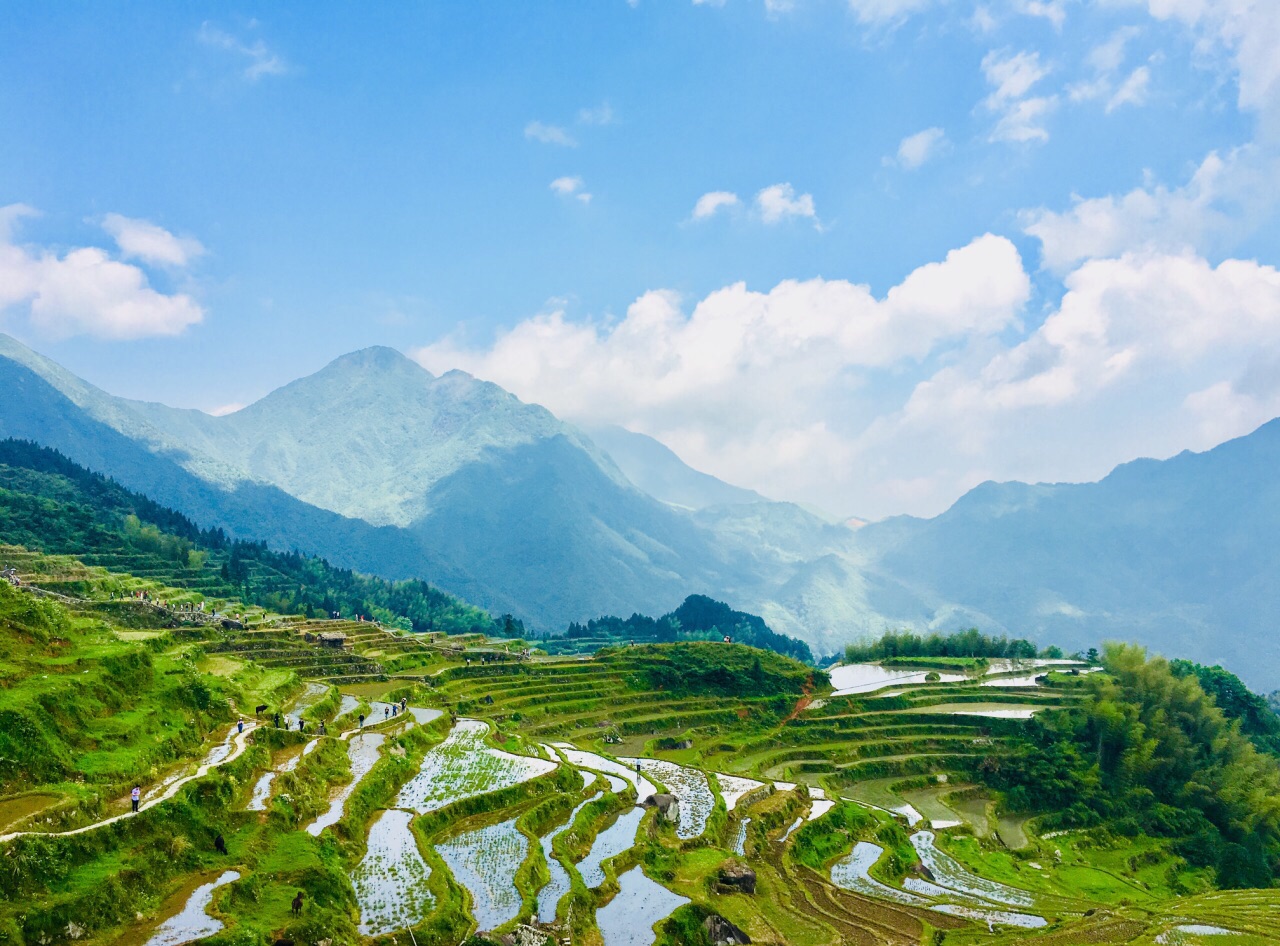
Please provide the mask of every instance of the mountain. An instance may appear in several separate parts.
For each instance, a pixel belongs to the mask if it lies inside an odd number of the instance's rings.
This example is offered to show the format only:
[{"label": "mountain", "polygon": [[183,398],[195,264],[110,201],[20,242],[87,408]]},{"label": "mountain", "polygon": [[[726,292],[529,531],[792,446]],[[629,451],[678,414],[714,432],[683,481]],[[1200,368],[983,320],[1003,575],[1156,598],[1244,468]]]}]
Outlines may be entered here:
[{"label": "mountain", "polygon": [[1206,665],[1222,664],[1265,691],[1280,685],[1280,661],[1269,618],[1280,611],[1280,484],[1280,421],[1202,454],[1128,463],[1095,484],[983,483],[933,520],[900,517],[852,529],[793,504],[772,502],[697,473],[649,438],[616,429],[592,436],[495,386],[454,370],[438,378],[390,348],[353,352],[226,418],[114,398],[4,336],[0,338],[0,435],[35,440],[212,529],[322,556],[335,565],[391,579],[420,578],[495,613],[511,612],[535,631],[553,631],[606,614],[666,614],[691,594],[707,594],[828,655],[852,640],[903,627],[950,630],[966,627],[1086,648],[1109,638],[1135,640]]},{"label": "mountain", "polygon": [[901,517],[867,525],[855,537],[866,558],[870,609],[899,623],[935,627],[972,623],[989,630],[1085,648],[1105,639],[1138,640],[1160,652],[1183,654],[1202,663],[1228,666],[1253,685],[1273,690],[1280,681],[1280,649],[1273,626],[1280,607],[1280,496],[1280,419],[1203,453],[1185,452],[1165,461],[1145,459],[1124,464],[1096,484],[985,483],[970,491],[942,515],[929,520]]},{"label": "mountain", "polygon": [[586,429],[592,440],[607,453],[632,483],[648,494],[668,504],[699,510],[710,506],[768,502],[766,498],[754,491],[735,486],[689,467],[673,451],[657,440],[616,425],[606,425]]},{"label": "mountain", "polygon": [[[537,405],[525,404],[500,388],[456,371],[437,377],[391,349],[373,348],[341,357],[317,373],[287,385],[239,412],[223,417],[112,397],[8,338],[0,336],[0,381],[16,394],[0,403],[0,435],[34,440],[185,514],[204,527],[223,527],[232,537],[263,538],[274,547],[320,554],[336,565],[393,579],[422,578],[492,611],[516,613],[534,629],[562,630],[570,622],[609,613],[666,613],[694,592],[709,594],[756,614],[774,589],[788,581],[826,525],[797,507],[763,502],[693,511],[674,507],[637,488],[590,438]],[[783,633],[798,633],[798,623],[775,607],[772,625]]]}]

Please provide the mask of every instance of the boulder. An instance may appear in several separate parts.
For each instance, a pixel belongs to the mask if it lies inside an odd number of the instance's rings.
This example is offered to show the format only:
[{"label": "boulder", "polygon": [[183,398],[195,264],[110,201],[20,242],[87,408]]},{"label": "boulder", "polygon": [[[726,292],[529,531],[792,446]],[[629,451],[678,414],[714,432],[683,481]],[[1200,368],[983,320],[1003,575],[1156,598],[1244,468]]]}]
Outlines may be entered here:
[{"label": "boulder", "polygon": [[642,807],[649,808],[657,808],[661,819],[668,822],[677,822],[679,817],[679,806],[678,799],[673,795],[665,793],[660,793],[647,797],[642,803]]},{"label": "boulder", "polygon": [[718,914],[710,914],[704,920],[702,926],[713,946],[740,946],[751,943],[750,937],[742,930]]},{"label": "boulder", "polygon": [[730,862],[720,868],[717,885],[718,892],[729,893],[737,892],[749,894],[754,894],[756,886],[756,872],[742,863]]}]

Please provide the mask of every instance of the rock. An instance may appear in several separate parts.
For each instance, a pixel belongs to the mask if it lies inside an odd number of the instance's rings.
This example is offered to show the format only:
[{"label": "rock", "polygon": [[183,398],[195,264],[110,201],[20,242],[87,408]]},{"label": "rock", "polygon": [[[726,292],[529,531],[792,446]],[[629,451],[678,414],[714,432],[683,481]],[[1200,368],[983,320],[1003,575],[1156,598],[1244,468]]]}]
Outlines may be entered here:
[{"label": "rock", "polygon": [[68,923],[66,930],[66,935],[73,940],[77,940],[83,937],[86,933],[85,929],[73,921]]},{"label": "rock", "polygon": [[750,937],[742,930],[726,919],[716,914],[711,914],[705,918],[702,925],[710,941],[717,946],[739,946],[752,943]]},{"label": "rock", "polygon": [[756,874],[754,870],[738,862],[731,862],[721,867],[719,872],[717,885],[719,892],[729,893],[738,892],[754,895],[756,887]]},{"label": "rock", "polygon": [[551,935],[534,927],[522,924],[514,932],[514,946],[548,946],[552,941]]},{"label": "rock", "polygon": [[660,793],[647,797],[642,803],[642,807],[649,808],[655,807],[659,810],[660,816],[664,821],[671,822],[677,821],[679,817],[679,806],[678,799],[673,795],[665,793]]}]

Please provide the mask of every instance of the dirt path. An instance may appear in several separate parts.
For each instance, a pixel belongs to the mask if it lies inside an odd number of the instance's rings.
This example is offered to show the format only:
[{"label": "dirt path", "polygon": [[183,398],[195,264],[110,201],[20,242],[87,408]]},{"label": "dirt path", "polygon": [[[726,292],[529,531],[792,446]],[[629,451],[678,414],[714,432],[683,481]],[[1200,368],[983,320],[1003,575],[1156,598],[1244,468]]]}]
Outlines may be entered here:
[{"label": "dirt path", "polygon": [[138,812],[129,811],[100,821],[71,830],[60,832],[19,831],[0,836],[0,844],[25,836],[58,837],[72,836],[88,832],[135,816],[173,797],[184,786],[190,782],[202,777],[213,769],[231,762],[245,751],[249,734],[257,727],[257,723],[249,723],[241,733],[236,734],[232,740],[232,749],[226,756],[215,762],[200,765],[194,773],[179,779],[170,784],[163,793],[140,804]]}]

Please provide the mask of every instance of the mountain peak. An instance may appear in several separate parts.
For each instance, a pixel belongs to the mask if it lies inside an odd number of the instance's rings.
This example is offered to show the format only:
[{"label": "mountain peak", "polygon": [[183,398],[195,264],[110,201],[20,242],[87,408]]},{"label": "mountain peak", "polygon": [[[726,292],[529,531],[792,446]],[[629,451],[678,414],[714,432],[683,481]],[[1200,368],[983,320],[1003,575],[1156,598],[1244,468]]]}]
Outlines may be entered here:
[{"label": "mountain peak", "polygon": [[429,371],[416,362],[394,348],[383,346],[371,346],[341,355],[329,363],[322,371],[339,370],[396,370],[415,369],[422,372],[429,378],[433,377]]}]

